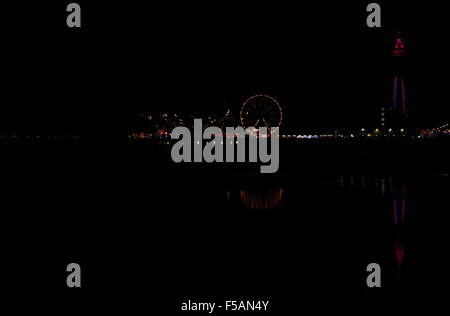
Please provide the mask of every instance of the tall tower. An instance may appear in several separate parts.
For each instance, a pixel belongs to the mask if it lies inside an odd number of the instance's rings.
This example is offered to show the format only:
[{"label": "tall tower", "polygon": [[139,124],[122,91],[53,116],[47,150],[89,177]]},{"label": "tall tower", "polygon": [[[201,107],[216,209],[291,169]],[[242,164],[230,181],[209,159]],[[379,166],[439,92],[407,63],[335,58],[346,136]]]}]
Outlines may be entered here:
[{"label": "tall tower", "polygon": [[397,32],[392,53],[393,57],[393,94],[392,105],[389,109],[389,117],[387,125],[394,128],[403,128],[407,127],[408,113],[406,98],[405,65],[406,47],[399,31]]}]

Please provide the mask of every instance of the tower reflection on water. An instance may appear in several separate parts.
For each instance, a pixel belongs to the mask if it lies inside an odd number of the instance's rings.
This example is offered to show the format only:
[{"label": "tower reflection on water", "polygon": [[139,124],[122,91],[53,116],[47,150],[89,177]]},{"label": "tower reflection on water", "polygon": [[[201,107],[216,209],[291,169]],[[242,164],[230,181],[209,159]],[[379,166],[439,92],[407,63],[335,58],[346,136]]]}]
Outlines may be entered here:
[{"label": "tower reflection on water", "polygon": [[386,207],[384,210],[390,210],[392,217],[392,224],[394,237],[392,250],[396,265],[395,274],[395,281],[400,283],[402,274],[402,268],[405,257],[406,240],[405,239],[405,232],[408,204],[408,185],[404,179],[388,176],[377,177],[365,176],[340,176],[338,179],[338,186],[343,189],[358,190],[358,189],[367,190],[375,189],[381,197]]}]

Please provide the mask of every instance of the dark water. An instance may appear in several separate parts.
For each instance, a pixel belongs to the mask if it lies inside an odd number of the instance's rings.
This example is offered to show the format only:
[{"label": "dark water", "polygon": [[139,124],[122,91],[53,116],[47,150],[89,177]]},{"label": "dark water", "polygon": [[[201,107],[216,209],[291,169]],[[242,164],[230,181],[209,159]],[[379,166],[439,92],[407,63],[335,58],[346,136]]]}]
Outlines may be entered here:
[{"label": "dark water", "polygon": [[[284,165],[276,175],[263,175],[235,166],[176,165],[168,160],[169,153],[140,144],[106,145],[79,143],[66,144],[29,144],[16,146],[9,160],[8,179],[15,182],[5,182],[3,193],[10,196],[3,212],[3,225],[7,227],[4,240],[11,251],[7,265],[10,272],[5,290],[38,294],[74,294],[65,284],[66,264],[77,261],[83,268],[83,288],[75,294],[149,294],[158,302],[170,301],[175,306],[179,300],[188,297],[266,297],[282,304],[294,304],[290,299],[300,294],[313,296],[449,294],[447,268],[450,264],[447,254],[449,235],[448,229],[450,180],[443,165],[435,165],[432,170],[421,168],[395,174],[380,174],[378,168],[354,169],[349,168],[315,169],[314,165]],[[374,262],[381,266],[382,286],[379,290],[366,287],[367,265]],[[343,170],[357,173],[338,173]]]}]

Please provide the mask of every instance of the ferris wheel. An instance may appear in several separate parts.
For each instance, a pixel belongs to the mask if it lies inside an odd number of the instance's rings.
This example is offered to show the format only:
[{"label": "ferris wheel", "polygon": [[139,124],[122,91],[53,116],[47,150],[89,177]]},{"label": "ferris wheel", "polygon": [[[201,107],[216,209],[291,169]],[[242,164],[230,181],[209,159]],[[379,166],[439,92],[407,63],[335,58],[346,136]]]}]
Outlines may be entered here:
[{"label": "ferris wheel", "polygon": [[240,114],[240,118],[241,124],[245,129],[252,126],[256,128],[266,127],[270,130],[281,125],[282,119],[282,110],[280,105],[277,100],[270,96],[261,94],[259,95],[255,95],[247,99],[243,104],[241,108]]}]

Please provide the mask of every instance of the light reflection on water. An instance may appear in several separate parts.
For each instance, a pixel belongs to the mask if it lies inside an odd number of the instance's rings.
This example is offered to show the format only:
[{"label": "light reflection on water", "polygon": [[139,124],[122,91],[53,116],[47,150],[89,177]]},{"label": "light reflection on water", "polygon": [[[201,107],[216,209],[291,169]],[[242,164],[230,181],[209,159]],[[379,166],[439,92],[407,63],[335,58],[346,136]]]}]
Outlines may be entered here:
[{"label": "light reflection on water", "polygon": [[252,209],[271,209],[275,208],[279,206],[283,196],[283,189],[282,188],[278,189],[270,189],[262,191],[250,190],[240,190],[240,200],[242,204],[247,208]]},{"label": "light reflection on water", "polygon": [[[254,185],[245,185],[234,191],[229,188],[226,192],[226,200],[231,201],[239,201],[241,208],[253,210],[270,210],[271,213],[276,214],[280,212],[279,208],[282,207],[290,212],[301,212],[305,210],[304,203],[312,191],[317,205],[321,205],[320,196],[324,199],[332,200],[336,197],[343,196],[343,200],[351,203],[355,200],[364,201],[360,208],[362,213],[374,209],[387,225],[376,232],[386,236],[390,245],[386,250],[385,259],[392,268],[390,284],[395,288],[403,283],[403,264],[408,257],[406,227],[409,204],[409,184],[407,179],[393,176],[338,176],[336,177],[310,179],[308,184],[289,183],[277,186],[272,184],[267,187],[263,186],[259,183]],[[353,224],[363,227],[367,223],[355,221]],[[319,213],[324,211],[319,207],[314,210]],[[384,241],[380,241],[378,245],[382,245]],[[379,206],[373,207],[374,202]],[[333,195],[327,196],[331,191]],[[330,207],[329,212],[334,211]]]}]

